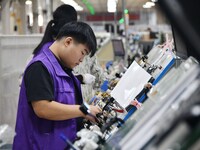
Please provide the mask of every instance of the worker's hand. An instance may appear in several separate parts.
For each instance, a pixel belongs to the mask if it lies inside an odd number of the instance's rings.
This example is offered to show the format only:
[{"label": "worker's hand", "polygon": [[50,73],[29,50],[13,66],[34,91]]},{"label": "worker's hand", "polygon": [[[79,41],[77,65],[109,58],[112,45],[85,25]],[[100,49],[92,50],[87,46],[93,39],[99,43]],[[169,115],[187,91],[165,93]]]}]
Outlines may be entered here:
[{"label": "worker's hand", "polygon": [[91,84],[95,82],[96,77],[90,74],[86,73],[87,74],[82,74],[83,78],[83,83],[86,84]]},{"label": "worker's hand", "polygon": [[96,117],[96,115],[102,112],[100,108],[97,106],[90,105],[90,110],[89,108],[90,112],[90,113],[85,116],[86,119],[90,121],[96,123],[94,122],[98,122],[98,121]]}]

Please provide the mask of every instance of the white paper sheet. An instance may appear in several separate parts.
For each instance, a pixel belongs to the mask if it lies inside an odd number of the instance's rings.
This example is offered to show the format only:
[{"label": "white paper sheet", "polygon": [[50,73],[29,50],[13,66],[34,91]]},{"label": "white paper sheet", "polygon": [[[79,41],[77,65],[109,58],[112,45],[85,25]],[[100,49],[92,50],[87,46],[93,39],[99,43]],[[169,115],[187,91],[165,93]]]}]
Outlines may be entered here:
[{"label": "white paper sheet", "polygon": [[111,94],[112,97],[124,108],[129,105],[130,102],[140,93],[144,86],[148,81],[151,77],[151,75],[145,71],[142,67],[137,64],[138,63],[134,61],[125,73],[112,91]]}]

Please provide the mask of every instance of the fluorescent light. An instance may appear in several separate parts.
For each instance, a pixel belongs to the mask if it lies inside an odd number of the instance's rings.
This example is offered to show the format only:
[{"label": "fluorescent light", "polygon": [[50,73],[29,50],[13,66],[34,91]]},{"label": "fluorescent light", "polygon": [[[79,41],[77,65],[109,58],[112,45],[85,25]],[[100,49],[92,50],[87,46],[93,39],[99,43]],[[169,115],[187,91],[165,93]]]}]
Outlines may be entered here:
[{"label": "fluorescent light", "polygon": [[155,3],[151,2],[150,2],[146,2],[147,7],[148,6],[152,6],[150,7],[155,6]]},{"label": "fluorescent light", "polygon": [[116,12],[116,9],[118,0],[107,0],[107,11],[110,12]]},{"label": "fluorescent light", "polygon": [[155,6],[155,3],[151,2],[145,2],[147,3],[143,5],[143,8],[152,8],[150,7]]},{"label": "fluorescent light", "polygon": [[26,0],[25,4],[28,5],[32,5],[32,1],[30,0]]},{"label": "fluorescent light", "polygon": [[74,7],[76,11],[83,11],[83,7],[82,7],[79,5],[73,0],[61,0],[63,3],[68,4]]}]

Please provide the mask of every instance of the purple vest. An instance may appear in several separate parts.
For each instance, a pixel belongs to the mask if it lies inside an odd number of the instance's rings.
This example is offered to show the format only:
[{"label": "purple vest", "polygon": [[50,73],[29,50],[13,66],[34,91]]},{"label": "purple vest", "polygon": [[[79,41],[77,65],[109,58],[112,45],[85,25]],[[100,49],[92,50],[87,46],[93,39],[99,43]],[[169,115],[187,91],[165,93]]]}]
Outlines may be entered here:
[{"label": "purple vest", "polygon": [[[15,128],[16,134],[14,140],[13,146],[13,150],[64,150],[68,145],[59,137],[62,132],[72,143],[76,136],[76,119],[71,119],[63,121],[54,121],[43,119],[37,117],[33,110],[32,106],[28,103],[26,95],[26,88],[24,83],[24,79],[23,79],[21,87],[19,99],[17,116],[16,129]],[[72,78],[67,75],[63,70],[55,57],[49,49],[49,46],[53,43],[48,43],[44,45],[41,53],[32,59],[28,66],[37,61],[41,61],[46,67],[52,77],[54,84],[55,98],[54,100],[60,103],[67,104],[71,104],[71,105],[75,104],[75,91]],[[79,92],[81,92],[80,86],[80,82],[74,77],[77,85],[79,89]]]}]

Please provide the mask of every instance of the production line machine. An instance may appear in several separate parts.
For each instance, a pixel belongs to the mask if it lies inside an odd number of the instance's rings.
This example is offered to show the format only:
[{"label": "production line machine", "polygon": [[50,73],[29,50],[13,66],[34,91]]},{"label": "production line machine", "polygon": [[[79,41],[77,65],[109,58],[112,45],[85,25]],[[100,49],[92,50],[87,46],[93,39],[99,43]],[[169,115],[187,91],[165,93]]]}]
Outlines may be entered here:
[{"label": "production line machine", "polygon": [[[182,60],[172,53],[174,48],[172,42],[168,40],[165,44],[155,47],[137,63],[133,62],[129,68],[119,81],[117,85],[113,88],[109,96],[118,107],[122,107],[124,112],[119,115],[118,113],[117,118],[121,118],[124,122],[120,121],[115,125],[113,124],[106,136],[102,136],[101,128],[95,130],[95,125],[88,130],[95,135],[89,137],[90,141],[96,141],[88,145],[82,146],[74,144],[77,149],[106,149],[128,150],[132,149],[136,150],[140,149],[145,150],[153,149],[154,150],[163,150],[167,149],[178,150],[196,150],[200,149],[200,80],[200,70],[199,63],[192,57],[187,58],[189,56],[194,56],[199,60],[200,52],[199,41],[199,8],[198,10],[199,1],[177,0],[158,0],[158,3],[164,11],[172,25],[173,35],[176,45],[176,50],[179,55],[186,52],[187,60]],[[150,81],[152,86],[144,86]],[[104,123],[109,123],[109,116]],[[180,34],[180,39],[174,31]],[[98,137],[98,140],[92,140],[94,137]],[[96,148],[91,146],[96,142]],[[183,44],[179,42],[183,40]],[[106,137],[102,141],[102,137]],[[132,78],[128,76],[130,74]],[[138,83],[139,80],[141,84]]]},{"label": "production line machine", "polygon": [[199,88],[200,84],[199,73],[200,73],[199,66],[194,59],[190,57],[183,63],[177,68],[173,68],[158,84],[153,87],[148,94],[148,99],[136,113],[132,115],[122,128],[119,129],[107,142],[105,148],[106,149],[112,148],[117,149],[153,149],[157,150],[162,149],[194,149],[194,150],[199,148],[200,126],[200,102],[199,98],[200,94]]},{"label": "production line machine", "polygon": [[[198,88],[200,82],[198,78],[199,72],[199,66],[195,60],[191,56],[177,68],[173,67],[175,63],[176,59],[172,46],[168,43],[154,48],[150,51],[148,55],[139,62],[133,62],[126,72],[124,74],[115,87],[111,86],[114,84],[108,84],[108,91],[98,91],[95,96],[91,99],[90,104],[97,105],[102,109],[102,113],[95,116],[97,123],[92,123],[88,121],[85,122],[85,129],[83,129],[77,133],[78,139],[71,145],[72,149],[88,149],[108,149],[112,148],[117,149],[147,149],[150,147],[157,149],[170,145],[168,140],[164,146],[161,141],[159,144],[159,137],[163,136],[160,130],[164,124],[158,123],[162,117],[163,122],[173,113],[177,114],[184,109],[169,112],[174,105],[181,105],[181,107],[185,107],[183,103],[184,99],[188,99]],[[173,117],[173,121],[169,122],[169,129],[176,120],[178,115]],[[182,94],[187,96],[187,98],[183,98]],[[192,86],[192,90],[187,87]],[[109,89],[112,89],[111,93]]]},{"label": "production line machine", "polygon": [[[126,107],[126,111],[127,109],[128,113],[125,118],[126,121],[127,119],[139,108],[134,105],[139,103],[140,106],[148,97],[147,94],[152,86],[156,85],[167,73],[171,68],[179,65],[179,59],[174,53],[174,49],[173,40],[169,40],[168,37],[166,41],[164,44],[153,47],[151,51],[146,55],[142,57],[140,61],[138,63],[145,71],[151,75],[151,79],[150,77],[149,80],[144,83],[145,85],[143,89],[141,90],[140,91],[138,95],[134,97],[134,100],[127,106]],[[137,72],[135,76],[136,76],[139,74],[144,77],[144,74]],[[141,80],[138,81],[141,82]],[[139,87],[137,86],[136,86],[137,88]]]}]

